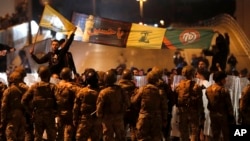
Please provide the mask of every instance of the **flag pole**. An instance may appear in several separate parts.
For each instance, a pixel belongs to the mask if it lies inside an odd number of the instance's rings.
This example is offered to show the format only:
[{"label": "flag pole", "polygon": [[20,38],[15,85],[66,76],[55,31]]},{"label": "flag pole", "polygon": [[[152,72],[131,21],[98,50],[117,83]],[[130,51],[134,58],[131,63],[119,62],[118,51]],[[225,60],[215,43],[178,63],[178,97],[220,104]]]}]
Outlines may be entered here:
[{"label": "flag pole", "polygon": [[[34,52],[35,45],[38,37],[38,33],[41,31],[41,27],[39,22],[39,27],[37,32],[35,38],[32,48],[30,50],[30,54],[33,54]],[[44,14],[44,12],[46,5],[47,4],[45,4],[43,12]],[[42,15],[40,18],[40,22],[43,16],[43,14]]]},{"label": "flag pole", "polygon": [[38,37],[38,33],[40,33],[41,29],[40,25],[36,34],[33,46],[33,49],[35,47],[35,43],[36,43]]}]

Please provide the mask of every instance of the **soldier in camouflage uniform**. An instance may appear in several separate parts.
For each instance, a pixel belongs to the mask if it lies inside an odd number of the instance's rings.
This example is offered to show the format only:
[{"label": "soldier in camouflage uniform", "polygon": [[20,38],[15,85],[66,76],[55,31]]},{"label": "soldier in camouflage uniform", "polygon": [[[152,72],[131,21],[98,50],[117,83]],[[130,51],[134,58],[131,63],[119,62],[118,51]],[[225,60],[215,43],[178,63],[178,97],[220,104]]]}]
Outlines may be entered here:
[{"label": "soldier in camouflage uniform", "polygon": [[[25,112],[26,125],[25,128],[25,141],[33,141],[34,139],[34,129],[33,124],[32,117],[30,117],[29,113]],[[18,67],[13,70],[17,72],[20,72],[22,77],[21,80],[23,80],[19,83],[19,87],[20,86],[27,89],[28,91],[29,86],[25,84],[27,83],[24,82],[24,78],[26,77],[26,74],[27,76],[25,68],[21,66]]]},{"label": "soldier in camouflage uniform", "polygon": [[[51,83],[49,83],[50,77],[50,72],[49,68],[44,66],[40,66],[38,70],[38,74],[41,79],[41,81],[36,83],[32,85],[29,89],[24,95],[22,99],[22,103],[25,107],[26,111],[31,115],[32,115],[34,123],[35,135],[34,141],[42,141],[42,137],[45,130],[47,134],[47,140],[50,141],[55,141],[56,137],[55,117],[57,109],[56,99],[55,97],[56,89],[56,85]],[[30,104],[32,101],[32,106],[30,109]]]},{"label": "soldier in camouflage uniform", "polygon": [[208,99],[208,105],[207,107],[210,113],[212,136],[212,141],[221,141],[220,137],[222,133],[223,139],[225,141],[229,141],[230,133],[230,132],[229,128],[230,124],[235,124],[235,120],[233,112],[233,108],[230,97],[229,91],[224,86],[226,82],[226,78],[227,76],[224,72],[220,71],[218,71],[213,74],[213,80],[216,82],[210,86],[206,89],[206,95]]},{"label": "soldier in camouflage uniform", "polygon": [[249,119],[250,115],[250,84],[249,84],[243,89],[241,99],[240,98],[239,110],[241,119],[240,119],[241,121],[239,122],[243,125],[245,125],[250,126],[250,117]]},{"label": "soldier in camouflage uniform", "polygon": [[75,136],[75,128],[73,125],[73,109],[75,97],[76,94],[80,88],[76,85],[75,84],[70,82],[71,76],[71,69],[66,67],[61,70],[60,77],[62,79],[57,85],[57,90],[55,96],[56,96],[56,100],[58,107],[57,106],[58,109],[57,126],[58,133],[57,137],[57,141],[72,141],[72,140]]},{"label": "soldier in camouflage uniform", "polygon": [[1,113],[1,124],[6,125],[6,131],[5,129],[6,136],[6,140],[9,141],[22,141],[24,140],[25,128],[26,123],[25,122],[24,112],[24,108],[22,104],[21,105],[21,100],[23,95],[26,91],[28,87],[23,87],[19,84],[22,80],[22,76],[20,72],[15,72],[15,71],[10,74],[9,79],[9,85],[10,85],[4,92],[2,101],[1,106],[2,106]]},{"label": "soldier in camouflage uniform", "polygon": [[[124,124],[126,129],[127,124],[128,125],[130,129],[130,133],[131,141],[136,141],[136,132],[135,134],[136,127],[136,123],[138,116],[139,108],[133,105],[130,105],[130,106],[126,111],[124,118]],[[135,82],[133,80],[133,75],[131,71],[127,69],[125,69],[122,73],[121,78],[118,82],[118,84],[124,91],[126,95],[128,95],[129,99],[133,95],[137,88]]]},{"label": "soldier in camouflage uniform", "polygon": [[114,140],[121,141],[125,141],[125,134],[126,134],[124,126],[124,115],[127,108],[129,107],[130,103],[128,96],[129,95],[126,95],[121,87],[115,84],[117,80],[116,74],[114,70],[110,70],[105,73],[104,79],[105,87],[105,88],[100,91],[97,101],[97,117],[101,118],[102,120],[103,134],[103,141],[116,141]]},{"label": "soldier in camouflage uniform", "polygon": [[[1,122],[0,124],[0,139],[1,141],[5,141],[6,140],[5,135],[5,129],[4,124],[3,126]],[[7,85],[4,83],[0,81],[0,101],[2,101],[3,94],[5,89],[7,89]],[[0,122],[1,120],[1,103],[0,105]]]},{"label": "soldier in camouflage uniform", "polygon": [[73,113],[73,119],[75,126],[78,122],[78,126],[76,134],[76,141],[87,141],[89,137],[92,141],[100,141],[101,137],[102,129],[101,121],[100,119],[96,117],[96,103],[100,90],[99,86],[98,85],[98,76],[97,72],[93,69],[88,69],[85,73],[85,82],[87,86],[83,88],[77,93],[74,106]]},{"label": "soldier in camouflage uniform", "polygon": [[200,124],[204,124],[204,110],[202,96],[202,89],[196,82],[192,80],[194,78],[195,70],[192,66],[185,66],[182,70],[182,74],[185,78],[182,80],[180,82],[177,86],[175,90],[175,91],[177,95],[177,102],[176,104],[178,108],[179,112],[180,123],[179,124],[180,136],[182,140],[183,141],[198,141],[200,132],[199,129]]},{"label": "soldier in camouflage uniform", "polygon": [[163,131],[163,135],[166,140],[171,140],[169,139],[170,135],[171,127],[170,121],[171,123],[172,114],[172,110],[173,106],[175,103],[175,96],[176,96],[172,90],[170,85],[171,85],[170,83],[168,84],[164,81],[163,76],[163,70],[156,66],[155,65],[152,69],[152,72],[157,74],[159,78],[158,83],[157,81],[156,85],[159,89],[163,96],[164,95],[167,100],[168,105],[167,103],[168,110],[166,112],[168,113],[167,122],[168,124],[164,127],[163,125],[162,133]]},{"label": "soldier in camouflage uniform", "polygon": [[140,107],[139,114],[139,115],[136,126],[137,132],[137,137],[138,141],[160,141],[162,138],[162,126],[166,126],[167,118],[167,101],[165,96],[160,91],[156,84],[159,80],[159,76],[158,74],[151,71],[147,74],[147,81],[148,83],[144,86],[140,87],[138,91],[131,97],[131,104],[137,105]]}]

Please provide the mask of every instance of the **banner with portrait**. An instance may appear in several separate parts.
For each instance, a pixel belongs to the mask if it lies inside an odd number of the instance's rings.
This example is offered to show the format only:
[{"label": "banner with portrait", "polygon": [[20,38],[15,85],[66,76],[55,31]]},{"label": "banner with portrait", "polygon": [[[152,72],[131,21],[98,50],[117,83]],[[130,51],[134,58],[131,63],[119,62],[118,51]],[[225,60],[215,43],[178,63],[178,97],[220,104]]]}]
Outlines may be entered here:
[{"label": "banner with portrait", "polygon": [[105,18],[95,17],[92,15],[88,15],[76,13],[74,13],[73,16],[72,22],[77,26],[76,35],[76,40],[79,40],[85,42],[89,42],[94,43],[107,45],[121,47],[125,47],[126,45],[128,36],[130,32],[130,29],[132,24],[127,22],[123,22],[114,20],[107,19]]}]

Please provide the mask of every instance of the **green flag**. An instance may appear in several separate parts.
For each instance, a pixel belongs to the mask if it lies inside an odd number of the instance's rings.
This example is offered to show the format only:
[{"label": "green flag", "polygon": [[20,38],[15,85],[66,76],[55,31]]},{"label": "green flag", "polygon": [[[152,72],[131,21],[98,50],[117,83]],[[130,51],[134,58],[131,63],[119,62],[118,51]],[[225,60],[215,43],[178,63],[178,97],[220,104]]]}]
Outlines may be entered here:
[{"label": "green flag", "polygon": [[212,39],[215,33],[213,30],[207,29],[191,29],[186,28],[188,29],[167,29],[163,40],[163,45],[165,48],[172,49],[196,49],[194,48],[201,49],[207,49],[210,47]]}]

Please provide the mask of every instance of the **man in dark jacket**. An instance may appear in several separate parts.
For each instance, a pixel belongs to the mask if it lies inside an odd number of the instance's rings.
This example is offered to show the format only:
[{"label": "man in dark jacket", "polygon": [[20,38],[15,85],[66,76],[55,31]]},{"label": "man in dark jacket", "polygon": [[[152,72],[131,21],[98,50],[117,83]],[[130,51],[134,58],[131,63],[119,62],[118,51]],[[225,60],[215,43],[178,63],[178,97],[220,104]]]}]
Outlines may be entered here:
[{"label": "man in dark jacket", "polygon": [[75,33],[74,35],[75,29],[74,31],[70,36],[70,37],[62,49],[58,49],[60,45],[58,40],[53,40],[51,43],[51,45],[52,51],[47,53],[43,57],[39,58],[35,55],[33,54],[34,52],[34,48],[31,49],[30,52],[32,58],[36,63],[41,64],[49,62],[49,67],[51,74],[55,74],[53,73],[60,75],[60,73],[63,67],[65,67],[64,61],[65,61],[64,59],[69,49],[72,42],[73,42],[74,37]]},{"label": "man in dark jacket", "polygon": [[[65,67],[66,67],[70,68],[75,75],[77,74],[77,73],[73,57],[72,53],[68,51],[65,55],[64,60],[63,58],[64,66]],[[60,46],[59,50],[65,47],[66,44],[67,46],[67,41],[65,39],[61,39],[59,42]]]}]

